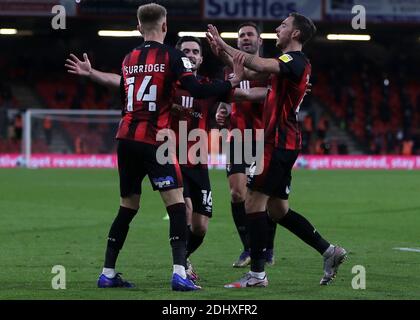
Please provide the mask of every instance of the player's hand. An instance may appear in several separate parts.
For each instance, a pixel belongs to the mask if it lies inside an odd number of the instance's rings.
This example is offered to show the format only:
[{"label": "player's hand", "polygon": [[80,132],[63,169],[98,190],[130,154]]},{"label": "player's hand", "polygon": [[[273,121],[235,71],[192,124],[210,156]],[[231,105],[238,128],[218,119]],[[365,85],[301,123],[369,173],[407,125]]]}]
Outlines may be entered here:
[{"label": "player's hand", "polygon": [[216,113],[216,122],[219,126],[223,126],[227,123],[226,122],[228,116],[228,112],[226,108],[224,107],[219,107],[218,111]]},{"label": "player's hand", "polygon": [[245,77],[245,70],[244,65],[245,57],[245,53],[241,52],[239,52],[235,54],[233,58],[233,70],[236,78],[240,81],[244,79]]},{"label": "player's hand", "polygon": [[208,42],[211,49],[211,50],[215,56],[220,57],[223,51],[222,49],[217,43],[209,32],[206,33],[206,38]]},{"label": "player's hand", "polygon": [[73,54],[70,54],[70,58],[66,59],[66,61],[65,68],[66,66],[68,72],[74,74],[82,76],[89,76],[91,73],[92,69],[91,64],[86,53],[84,53],[83,56],[84,60],[82,61],[78,59],[78,57]]},{"label": "player's hand", "polygon": [[207,39],[209,40],[210,46],[215,46],[216,48],[223,49],[223,48],[226,44],[221,37],[216,27],[209,23],[208,28],[206,35]]},{"label": "player's hand", "polygon": [[208,36],[207,32],[206,35],[206,36],[210,47],[212,52],[215,56],[220,58],[223,52],[223,51],[211,37],[212,36]]}]

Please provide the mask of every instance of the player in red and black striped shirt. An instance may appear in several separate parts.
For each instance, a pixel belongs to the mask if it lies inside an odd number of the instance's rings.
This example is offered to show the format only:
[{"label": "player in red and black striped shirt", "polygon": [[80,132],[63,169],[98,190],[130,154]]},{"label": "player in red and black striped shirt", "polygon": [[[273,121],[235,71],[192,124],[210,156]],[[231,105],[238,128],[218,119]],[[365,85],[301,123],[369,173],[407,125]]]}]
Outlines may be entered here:
[{"label": "player in red and black striped shirt", "polygon": [[[170,128],[175,134],[179,161],[181,170],[184,189],[184,196],[187,212],[188,231],[187,242],[187,257],[195,251],[201,244],[207,231],[209,219],[212,215],[212,198],[207,163],[207,140],[201,142],[200,149],[204,150],[202,159],[189,159],[187,156],[191,147],[197,143],[191,141],[187,141],[186,137],[179,137],[179,131],[180,121],[184,121],[185,129],[185,135],[198,128],[205,133],[209,130],[209,115],[217,106],[220,101],[229,101],[233,98],[239,100],[248,99],[248,93],[243,90],[236,89],[220,96],[209,97],[205,99],[197,99],[177,81],[175,91],[173,100],[174,104],[171,110]],[[105,73],[92,68],[86,54],[83,62],[72,54],[70,62],[72,66],[73,73],[80,75],[88,76],[94,81],[112,88],[119,88],[122,77],[117,74]],[[203,60],[201,42],[197,37],[181,37],[175,47],[183,52],[190,61],[192,66],[192,73],[196,76],[199,83],[208,84],[218,80],[212,80],[196,74]],[[188,267],[187,273],[191,279],[196,279],[196,275],[190,263],[186,263]],[[265,91],[257,96],[258,101],[264,98]],[[186,143],[185,151],[179,146]]]},{"label": "player in red and black striped shirt", "polygon": [[[228,95],[203,99],[196,99],[181,86],[177,86],[175,101],[177,107],[171,122],[171,128],[177,136],[178,154],[184,185],[184,197],[187,209],[188,225],[187,258],[202,244],[208,228],[209,219],[212,215],[212,194],[207,164],[208,154],[208,139],[201,139],[197,142],[187,140],[185,136],[180,137],[181,134],[189,134],[194,132],[198,134],[207,133],[210,128],[210,120],[209,116],[215,109],[220,101],[230,102],[231,100],[242,101],[249,98],[249,94],[246,90],[236,89]],[[203,60],[201,42],[198,38],[186,36],[179,39],[176,46],[189,58],[193,66],[192,71],[196,74]],[[265,95],[264,91],[251,90],[254,98],[260,101]],[[187,273],[193,279],[197,277],[189,260]],[[197,79],[202,83],[208,83],[221,80],[213,80],[197,75]],[[200,148],[200,154],[197,158],[195,150],[198,144]]]},{"label": "player in red and black striped shirt", "polygon": [[[176,90],[174,102],[176,106],[173,110],[171,122],[171,129],[175,132],[176,138],[178,155],[183,179],[184,188],[183,193],[187,210],[187,222],[188,226],[187,247],[187,273],[190,278],[194,280],[199,279],[189,259],[190,255],[198,249],[202,243],[207,232],[209,220],[212,216],[212,193],[207,164],[208,156],[208,143],[207,138],[198,142],[190,141],[184,136],[196,129],[202,130],[201,133],[207,133],[210,128],[210,119],[209,115],[215,110],[219,101],[228,101],[231,93],[225,94],[218,97],[211,97],[204,99],[196,99],[178,83]],[[192,65],[192,70],[197,79],[201,83],[211,83],[211,79],[197,75],[197,72],[203,62],[202,47],[201,42],[198,38],[187,36],[179,39],[175,46],[189,58]],[[190,148],[199,144],[202,154],[198,157],[190,158]]]},{"label": "player in red and black striped shirt", "polygon": [[[166,207],[170,220],[170,232],[169,236],[172,249],[173,263],[172,289],[180,292],[201,289],[187,278],[185,273],[186,259],[186,210],[182,192],[182,177],[175,153],[172,158],[173,163],[159,163],[157,156],[159,142],[156,135],[169,128],[170,120],[170,110],[173,103],[177,80],[193,97],[202,98],[227,94],[241,81],[237,78],[228,81],[206,84],[199,83],[192,73],[190,60],[181,52],[163,44],[167,30],[166,9],[159,5],[152,3],[139,7],[137,14],[139,25],[139,30],[144,37],[144,43],[125,56],[122,66],[121,88],[124,108],[117,135],[118,143],[118,165],[120,180],[121,205],[117,216],[110,229],[104,267],[98,281],[98,287],[125,287],[133,285],[123,280],[115,271],[115,264],[128,232],[129,224],[138,211],[141,191],[141,182],[147,174],[155,190],[159,190]],[[75,61],[67,60],[69,72],[76,73]]]},{"label": "player in red and black striped shirt", "polygon": [[[242,162],[235,161],[233,136],[230,142],[230,158],[226,167],[231,196],[231,208],[232,216],[243,246],[243,250],[238,259],[233,263],[233,267],[246,267],[250,262],[250,255],[248,223],[245,211],[245,199],[247,191],[247,178],[246,173],[252,163],[246,163],[244,155],[242,155]],[[264,101],[251,101],[232,102],[230,108],[223,103],[218,109],[217,118],[222,119],[220,122],[221,125],[225,114],[229,114],[229,130],[240,129],[243,138],[245,137],[244,133],[246,129],[252,130],[252,141],[248,141],[242,140],[242,150],[245,150],[245,144],[252,144],[255,151],[256,129],[263,129],[262,117],[263,113]],[[242,51],[251,54],[259,56],[262,44],[261,33],[257,25],[252,22],[245,22],[238,26],[238,34],[237,47]],[[277,224],[272,221],[267,214],[267,221],[269,225],[269,229],[265,254],[267,263],[271,265],[274,264],[274,241]],[[268,75],[263,76],[258,79],[244,80],[240,82],[240,88],[244,90],[248,90],[252,88],[266,88],[268,84]],[[225,55],[221,55],[218,51],[214,52],[228,65],[225,69],[225,79],[232,75],[231,59]],[[231,110],[230,114],[226,111]]]},{"label": "player in red and black striped shirt", "polygon": [[[344,260],[347,252],[342,248],[332,245],[324,239],[320,235],[307,219],[289,208],[288,197],[290,191],[291,171],[301,147],[301,137],[297,119],[297,114],[309,81],[311,66],[308,60],[302,52],[303,45],[312,37],[316,30],[312,21],[308,18],[296,13],[291,13],[276,30],[277,34],[277,47],[283,52],[278,59],[264,59],[251,54],[242,53],[243,60],[246,67],[258,73],[271,73],[271,79],[268,96],[265,101],[263,119],[265,132],[264,159],[257,164],[260,174],[251,176],[245,207],[249,220],[251,256],[251,271],[238,281],[224,286],[230,288],[240,288],[254,286],[267,286],[268,282],[264,267],[265,261],[264,254],[267,230],[266,209],[272,219],[291,231],[324,256],[324,275],[320,281],[321,285],[329,284],[335,277],[339,266]],[[227,45],[221,38],[215,26],[209,25],[209,39],[217,46],[231,56],[240,54],[237,50]]]}]

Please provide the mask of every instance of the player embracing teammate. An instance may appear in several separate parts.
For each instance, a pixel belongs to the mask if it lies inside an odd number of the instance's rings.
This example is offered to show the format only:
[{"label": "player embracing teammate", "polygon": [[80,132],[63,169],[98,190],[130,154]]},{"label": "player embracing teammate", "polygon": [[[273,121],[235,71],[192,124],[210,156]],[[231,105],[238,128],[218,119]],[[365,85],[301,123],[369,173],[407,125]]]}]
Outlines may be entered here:
[{"label": "player embracing teammate", "polygon": [[347,252],[342,248],[331,244],[325,240],[307,219],[289,207],[288,197],[291,191],[291,171],[301,148],[301,133],[298,122],[297,116],[309,83],[311,71],[311,65],[302,51],[302,47],[317,31],[311,19],[297,13],[292,13],[276,28],[277,38],[276,46],[280,49],[281,53],[277,59],[267,59],[235,49],[226,44],[220,36],[216,27],[209,25],[207,37],[215,51],[225,53],[230,56],[238,57],[248,69],[245,73],[245,78],[252,78],[261,74],[270,74],[270,84],[263,111],[264,143],[264,152],[263,159],[257,163],[261,168],[262,173],[258,175],[251,174],[245,204],[245,209],[248,219],[250,243],[251,271],[239,280],[224,286],[228,288],[243,288],[260,286],[264,287],[268,285],[268,281],[265,269],[266,260],[265,255],[268,230],[267,211],[271,219],[289,230],[320,253],[324,260],[324,274],[320,281],[320,285],[327,285],[335,278],[338,268],[347,256]]},{"label": "player embracing teammate", "polygon": [[[188,291],[201,289],[194,281],[194,273],[186,274],[187,257],[199,247],[203,240],[212,211],[211,192],[207,167],[184,164],[180,167],[175,154],[171,163],[160,163],[156,157],[160,143],[156,137],[170,128],[171,109],[175,103],[181,106],[176,116],[179,125],[184,116],[189,130],[197,128],[208,130],[208,111],[219,101],[227,101],[236,95],[238,99],[250,99],[257,101],[264,98],[267,88],[258,88],[264,90],[232,90],[242,79],[244,75],[250,78],[257,77],[259,72],[271,75],[271,85],[263,110],[263,126],[265,130],[264,165],[261,175],[250,176],[249,189],[244,206],[249,222],[249,250],[251,261],[251,272],[237,282],[226,287],[266,286],[268,282],[263,268],[267,260],[266,252],[268,228],[267,209],[272,220],[284,226],[324,255],[324,276],[320,284],[328,284],[335,277],[339,265],[347,255],[344,249],[332,245],[325,241],[306,219],[288,207],[288,195],[290,191],[291,169],[300,149],[300,136],[296,116],[309,81],[310,64],[301,52],[302,45],[309,38],[306,17],[293,15],[286,19],[278,29],[278,44],[284,53],[278,60],[264,59],[235,50],[224,43],[213,26],[209,27],[211,47],[220,53],[224,52],[234,58],[234,76],[226,81],[213,81],[195,76],[202,59],[201,44],[192,38],[179,42],[178,51],[163,44],[167,29],[165,8],[155,4],[139,6],[138,13],[139,29],[144,37],[144,43],[125,56],[122,66],[122,76],[100,72],[91,68],[87,56],[81,62],[73,55],[67,61],[68,72],[88,76],[95,81],[110,86],[120,85],[124,105],[118,133],[118,165],[120,181],[120,208],[109,232],[104,267],[98,281],[98,287],[133,287],[132,283],[122,279],[115,270],[116,260],[126,238],[130,223],[139,209],[141,190],[141,182],[147,174],[155,190],[159,190],[170,219],[169,236],[173,260],[172,290]],[[242,64],[255,71],[244,70]],[[286,100],[291,105],[285,106]]]}]

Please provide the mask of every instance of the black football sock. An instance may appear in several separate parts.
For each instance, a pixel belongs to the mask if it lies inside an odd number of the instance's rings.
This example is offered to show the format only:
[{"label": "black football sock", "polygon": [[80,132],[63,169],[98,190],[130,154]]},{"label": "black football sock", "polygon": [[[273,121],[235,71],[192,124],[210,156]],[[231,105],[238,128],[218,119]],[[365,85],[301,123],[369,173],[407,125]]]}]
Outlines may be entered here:
[{"label": "black football sock", "polygon": [[187,250],[186,257],[188,258],[192,253],[196,251],[196,250],[203,242],[205,235],[198,235],[194,234],[191,230],[191,226],[190,225],[187,229],[187,235],[188,233],[187,240]]},{"label": "black football sock", "polygon": [[105,257],[105,262],[104,267],[114,269],[118,255],[124,243],[128,233],[130,223],[138,211],[136,210],[120,206],[118,213],[111,226],[108,236],[107,247]]},{"label": "black football sock", "polygon": [[187,231],[186,214],[186,210],[185,203],[176,203],[166,208],[168,213],[170,222],[169,234],[170,244],[172,249],[173,265],[179,265],[186,266],[186,245]]},{"label": "black football sock", "polygon": [[272,220],[268,214],[267,215],[268,231],[267,238],[267,242],[266,249],[269,250],[273,250],[274,246],[274,241],[276,233],[277,223],[276,223]]},{"label": "black football sock", "polygon": [[232,213],[233,219],[239,235],[244,248],[244,251],[249,251],[249,247],[250,247],[249,243],[248,220],[247,216],[245,212],[245,202],[239,202],[235,203],[231,202]]},{"label": "black football sock", "polygon": [[256,272],[264,272],[265,258],[264,251],[265,251],[267,240],[267,231],[268,227],[267,220],[267,215],[266,211],[262,212],[256,212],[247,214],[249,222],[250,247],[251,265],[251,271]]},{"label": "black football sock", "polygon": [[315,249],[322,255],[330,245],[316,230],[312,224],[304,217],[298,213],[290,209],[287,213],[278,223],[293,233],[302,240],[309,245]]}]

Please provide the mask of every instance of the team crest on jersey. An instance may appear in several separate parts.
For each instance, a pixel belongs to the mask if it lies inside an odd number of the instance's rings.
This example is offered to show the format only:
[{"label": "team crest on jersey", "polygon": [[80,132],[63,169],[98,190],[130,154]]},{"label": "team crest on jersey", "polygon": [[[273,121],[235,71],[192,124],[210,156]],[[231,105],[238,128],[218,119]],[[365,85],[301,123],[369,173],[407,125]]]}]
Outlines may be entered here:
[{"label": "team crest on jersey", "polygon": [[288,54],[284,54],[280,56],[279,59],[280,60],[284,62],[285,63],[287,63],[293,60],[293,57]]},{"label": "team crest on jersey", "polygon": [[183,64],[186,69],[191,69],[192,67],[192,65],[190,61],[187,57],[181,57]]}]

